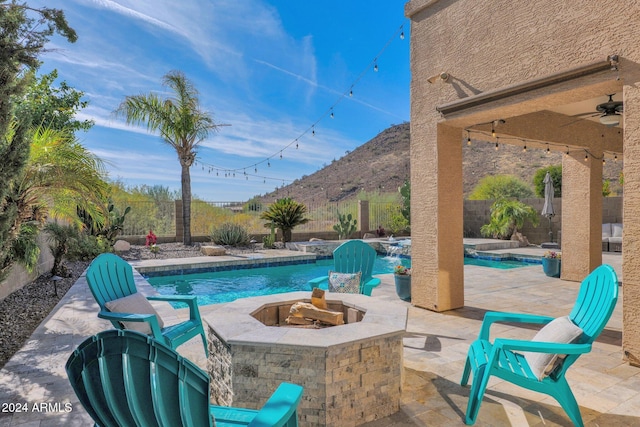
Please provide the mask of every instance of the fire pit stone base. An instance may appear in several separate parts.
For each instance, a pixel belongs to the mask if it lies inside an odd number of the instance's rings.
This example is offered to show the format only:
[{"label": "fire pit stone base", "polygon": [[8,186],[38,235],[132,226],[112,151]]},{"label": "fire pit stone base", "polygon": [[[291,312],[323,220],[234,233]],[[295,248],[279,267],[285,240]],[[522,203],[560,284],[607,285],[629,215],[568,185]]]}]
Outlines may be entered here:
[{"label": "fire pit stone base", "polygon": [[322,329],[311,329],[267,326],[254,317],[257,313],[273,311],[273,307],[309,300],[309,292],[291,293],[243,299],[222,306],[207,317],[210,353],[209,362],[213,403],[256,408],[261,406],[281,382],[285,381],[303,385],[304,392],[299,411],[301,425],[354,426],[385,417],[399,410],[402,380],[403,352],[402,338],[406,328],[407,312],[406,306],[361,295],[341,294],[327,294],[327,302],[343,306],[344,310],[362,312],[364,316],[351,316],[359,321]]}]

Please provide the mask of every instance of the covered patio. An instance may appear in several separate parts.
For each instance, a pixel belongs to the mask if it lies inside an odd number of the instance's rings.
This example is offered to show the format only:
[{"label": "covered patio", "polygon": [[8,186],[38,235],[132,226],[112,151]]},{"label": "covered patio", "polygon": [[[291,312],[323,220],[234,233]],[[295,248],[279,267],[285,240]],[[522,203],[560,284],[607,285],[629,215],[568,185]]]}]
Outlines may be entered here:
[{"label": "covered patio", "polygon": [[[464,276],[463,256],[458,249],[463,236],[462,205],[462,145],[469,140],[499,145],[510,144],[531,152],[531,161],[548,151],[563,151],[562,170],[562,278],[566,281],[579,281],[603,262],[601,243],[602,209],[602,166],[605,161],[624,161],[623,240],[622,267],[624,274],[622,336],[619,358],[640,367],[640,259],[635,256],[640,232],[640,153],[640,65],[640,29],[633,17],[640,16],[640,5],[610,1],[596,2],[579,1],[568,4],[553,2],[442,0],[411,0],[404,9],[411,22],[411,153],[413,269],[413,305],[439,312],[466,307],[469,282]],[[545,310],[552,312],[555,308],[551,303]]]}]

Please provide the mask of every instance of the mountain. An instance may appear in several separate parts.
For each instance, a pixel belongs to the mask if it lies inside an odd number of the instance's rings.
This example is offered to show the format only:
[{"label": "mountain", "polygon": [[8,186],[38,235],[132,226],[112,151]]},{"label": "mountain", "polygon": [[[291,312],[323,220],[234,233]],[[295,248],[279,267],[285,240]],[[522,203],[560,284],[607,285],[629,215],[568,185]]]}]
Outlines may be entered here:
[{"label": "mountain", "polygon": [[[259,198],[268,202],[286,196],[303,203],[321,203],[342,201],[356,197],[361,190],[369,192],[378,191],[382,193],[396,192],[410,174],[410,123],[404,123],[389,127],[374,138],[309,176],[304,176],[290,184]],[[547,166],[561,164],[563,153],[557,152],[546,153],[544,149],[528,149],[525,153],[521,147],[501,144],[497,151],[494,143],[472,140],[471,145],[467,145],[466,140],[460,139],[463,146],[463,189],[465,198],[483,177],[490,175],[508,174],[516,176],[533,187],[533,176],[538,169]],[[622,162],[607,161],[604,170],[604,178],[610,180],[613,193],[621,192],[618,178],[622,168]]]}]

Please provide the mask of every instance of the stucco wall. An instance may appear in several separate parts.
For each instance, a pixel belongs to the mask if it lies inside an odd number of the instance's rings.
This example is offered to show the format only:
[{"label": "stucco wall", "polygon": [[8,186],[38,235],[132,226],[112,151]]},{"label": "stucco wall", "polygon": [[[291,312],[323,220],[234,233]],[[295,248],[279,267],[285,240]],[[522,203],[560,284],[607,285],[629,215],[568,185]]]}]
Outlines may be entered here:
[{"label": "stucco wall", "polygon": [[0,283],[0,301],[13,292],[21,288],[32,281],[40,275],[48,271],[50,271],[53,266],[53,256],[42,233],[38,238],[38,244],[41,250],[37,265],[31,273],[27,272],[22,265],[18,264],[14,265],[6,280]]}]

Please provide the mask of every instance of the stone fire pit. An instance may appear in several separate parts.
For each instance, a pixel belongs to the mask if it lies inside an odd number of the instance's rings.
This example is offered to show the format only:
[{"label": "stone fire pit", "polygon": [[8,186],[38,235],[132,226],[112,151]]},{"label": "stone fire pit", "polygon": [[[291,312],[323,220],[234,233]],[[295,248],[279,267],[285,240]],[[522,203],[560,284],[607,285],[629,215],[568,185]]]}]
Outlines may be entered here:
[{"label": "stone fire pit", "polygon": [[267,296],[241,299],[218,307],[203,319],[207,322],[210,353],[208,364],[211,383],[213,403],[240,407],[259,408],[283,380],[304,386],[304,392],[299,409],[300,425],[354,426],[387,416],[399,410],[402,379],[403,355],[402,338],[406,328],[407,309],[404,305],[361,295],[326,293],[328,309],[343,312],[346,324],[318,329],[283,326],[291,305],[299,301],[310,302],[311,292],[295,292]]}]

